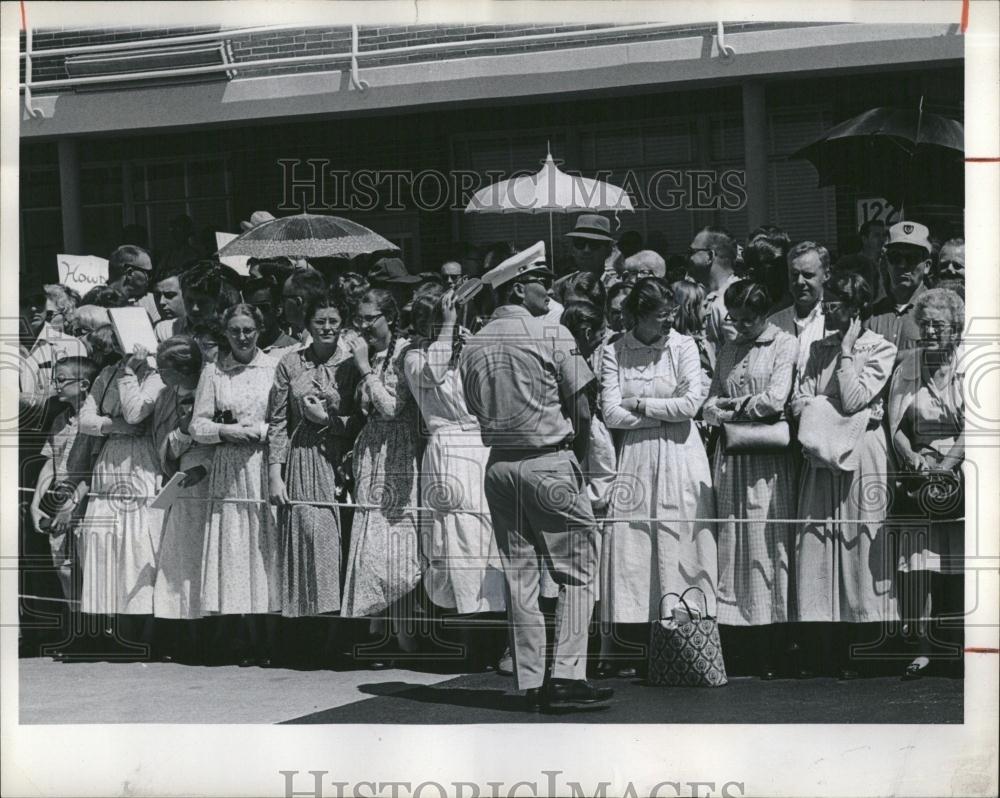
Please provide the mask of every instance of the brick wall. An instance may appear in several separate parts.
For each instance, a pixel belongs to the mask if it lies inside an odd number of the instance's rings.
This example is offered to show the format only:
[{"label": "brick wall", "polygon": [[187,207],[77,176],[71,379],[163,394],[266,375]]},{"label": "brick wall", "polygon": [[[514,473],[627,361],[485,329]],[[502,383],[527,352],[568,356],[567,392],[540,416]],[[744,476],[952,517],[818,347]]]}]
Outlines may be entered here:
[{"label": "brick wall", "polygon": [[[367,56],[360,61],[361,69],[396,64],[443,59],[530,52],[714,34],[715,25],[678,26],[641,32],[624,32],[612,30],[597,34],[593,30],[609,28],[607,23],[585,25],[519,24],[503,25],[359,26],[359,49],[363,52],[423,44],[446,43],[454,46],[440,50]],[[343,55],[351,51],[351,29],[347,27],[312,27],[229,35],[234,61],[238,63],[265,59],[274,60],[276,64],[237,71],[241,75],[275,74],[346,68],[350,60]],[[44,30],[34,33],[33,78],[37,80],[67,78],[61,56],[44,56],[44,48],[144,40],[149,38],[211,32],[219,27],[191,27],[166,29]],[[554,33],[558,32],[580,33],[567,39],[499,43],[494,46],[467,46],[469,42]],[[280,59],[294,56],[328,54],[331,59],[309,64],[280,66]],[[776,26],[771,24],[729,23],[726,30],[730,32]]]}]

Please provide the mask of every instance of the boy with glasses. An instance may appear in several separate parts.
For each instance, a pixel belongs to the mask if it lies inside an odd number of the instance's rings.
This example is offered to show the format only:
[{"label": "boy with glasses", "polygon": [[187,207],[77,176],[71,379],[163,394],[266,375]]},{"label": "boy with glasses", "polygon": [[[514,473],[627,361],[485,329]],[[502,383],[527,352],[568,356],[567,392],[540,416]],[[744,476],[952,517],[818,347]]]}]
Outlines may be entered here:
[{"label": "boy with glasses", "polygon": [[[78,441],[78,413],[98,372],[98,365],[88,357],[72,356],[61,359],[55,366],[52,380],[58,400],[66,405],[66,409],[59,413],[52,422],[47,440],[40,453],[45,462],[38,477],[30,509],[30,514],[36,530],[48,536],[54,567],[65,599],[75,598],[74,579],[74,565],[71,554],[72,527],[82,518],[81,496],[82,484],[75,487],[71,484],[82,477],[86,480],[90,475],[70,474],[70,455],[75,445],[83,445],[85,440]],[[73,459],[78,462],[86,459],[77,455]]]}]

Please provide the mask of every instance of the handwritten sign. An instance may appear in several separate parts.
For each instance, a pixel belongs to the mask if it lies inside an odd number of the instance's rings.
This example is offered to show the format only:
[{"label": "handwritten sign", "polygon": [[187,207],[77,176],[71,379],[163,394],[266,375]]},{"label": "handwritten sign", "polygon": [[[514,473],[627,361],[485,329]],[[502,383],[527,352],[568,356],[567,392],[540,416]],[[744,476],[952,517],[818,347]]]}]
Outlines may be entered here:
[{"label": "handwritten sign", "polygon": [[[249,272],[248,257],[240,256],[220,256],[220,262],[225,265],[230,267],[243,276],[248,276]],[[218,250],[220,250],[238,236],[235,234],[220,232],[215,232]]]},{"label": "handwritten sign", "polygon": [[108,261],[97,256],[58,254],[57,260],[60,283],[76,291],[82,296],[95,287],[106,284],[108,277]]},{"label": "handwritten sign", "polygon": [[857,201],[857,219],[858,227],[867,222],[875,220],[882,220],[887,227],[899,222],[899,211],[889,201],[882,198],[866,198]]}]

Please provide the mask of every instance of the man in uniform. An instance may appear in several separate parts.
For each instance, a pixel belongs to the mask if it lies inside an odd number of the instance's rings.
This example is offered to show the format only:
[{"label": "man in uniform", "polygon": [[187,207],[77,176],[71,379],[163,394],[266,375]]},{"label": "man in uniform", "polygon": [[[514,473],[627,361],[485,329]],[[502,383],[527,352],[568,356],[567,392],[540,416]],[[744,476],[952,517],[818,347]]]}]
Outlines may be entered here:
[{"label": "man in uniform", "polygon": [[[516,688],[525,691],[529,711],[566,709],[610,700],[613,690],[591,686],[585,681],[588,626],[593,609],[597,564],[597,530],[579,463],[583,460],[589,435],[590,418],[585,389],[595,378],[567,329],[543,320],[549,305],[546,287],[553,275],[546,265],[544,241],[507,259],[481,278],[497,290],[500,305],[491,320],[465,345],[459,365],[469,409],[479,419],[484,443],[492,448],[484,484],[507,581]],[[538,602],[541,567],[549,568],[559,588],[555,614],[555,631],[551,675],[546,675],[546,630]]]},{"label": "man in uniform", "polygon": [[888,294],[872,306],[871,317],[868,325],[871,330],[883,336],[897,347],[897,363],[906,350],[916,347],[922,337],[914,315],[916,299],[926,290],[926,279],[931,266],[932,250],[928,227],[915,222],[900,222],[890,228],[884,256],[888,266],[889,281]]}]

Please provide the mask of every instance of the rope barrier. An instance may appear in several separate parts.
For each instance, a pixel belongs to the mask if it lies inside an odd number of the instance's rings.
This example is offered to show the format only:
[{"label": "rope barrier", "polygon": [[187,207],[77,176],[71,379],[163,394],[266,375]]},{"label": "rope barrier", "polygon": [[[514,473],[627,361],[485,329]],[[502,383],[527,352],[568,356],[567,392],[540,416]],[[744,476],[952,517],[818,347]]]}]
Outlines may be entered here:
[{"label": "rope barrier", "polygon": [[[381,511],[389,510],[400,513],[421,513],[470,515],[490,519],[492,515],[487,511],[456,509],[444,510],[432,507],[367,504],[352,502],[335,502],[292,500],[283,505],[272,505],[270,500],[233,497],[208,497],[178,496],[175,501],[210,503],[223,503],[274,506],[299,506],[336,509],[346,508],[362,510]],[[733,523],[795,525],[814,524],[856,524],[873,523],[867,519],[768,518],[764,519],[736,518],[648,516],[644,517],[629,516],[597,517],[596,522],[602,524],[623,523],[726,524]],[[135,502],[139,500],[148,501],[156,497],[145,494],[99,492],[86,494],[88,498]],[[893,525],[908,523],[919,523],[919,519],[897,519],[885,518],[882,523]],[[18,492],[34,493],[35,488],[19,487]],[[947,520],[964,521],[964,517]]]}]

